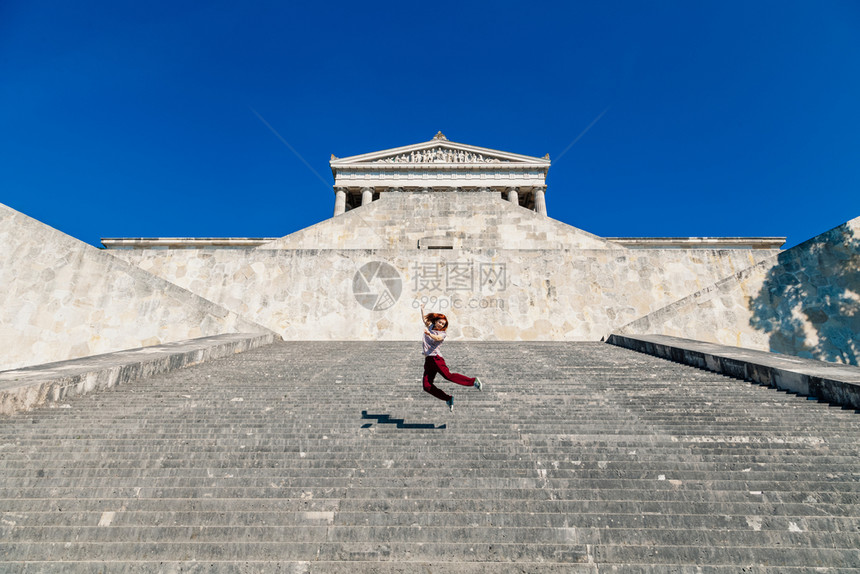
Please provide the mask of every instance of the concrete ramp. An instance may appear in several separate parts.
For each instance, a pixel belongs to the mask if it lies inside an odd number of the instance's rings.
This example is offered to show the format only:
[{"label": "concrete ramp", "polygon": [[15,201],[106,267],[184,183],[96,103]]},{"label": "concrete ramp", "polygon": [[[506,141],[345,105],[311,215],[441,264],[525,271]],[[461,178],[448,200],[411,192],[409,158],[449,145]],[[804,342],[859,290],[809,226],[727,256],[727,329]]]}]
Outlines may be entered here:
[{"label": "concrete ramp", "polygon": [[4,370],[189,339],[235,332],[256,333],[268,330],[190,292],[58,231],[0,203],[0,370]]},{"label": "concrete ramp", "polygon": [[721,344],[769,351],[807,358],[856,365],[860,362],[860,346],[857,336],[860,331],[860,216],[790,249],[775,255],[626,325],[614,332],[623,335],[649,334],[674,336]]},{"label": "concrete ramp", "polygon": [[422,391],[419,343],[283,342],[45,408],[0,419],[0,572],[129,572],[554,573],[753,573],[848,572],[860,566],[860,487],[857,462],[860,449],[858,413],[601,343],[446,343],[446,361],[454,371],[483,376],[484,391],[438,382],[454,396],[455,412]]}]

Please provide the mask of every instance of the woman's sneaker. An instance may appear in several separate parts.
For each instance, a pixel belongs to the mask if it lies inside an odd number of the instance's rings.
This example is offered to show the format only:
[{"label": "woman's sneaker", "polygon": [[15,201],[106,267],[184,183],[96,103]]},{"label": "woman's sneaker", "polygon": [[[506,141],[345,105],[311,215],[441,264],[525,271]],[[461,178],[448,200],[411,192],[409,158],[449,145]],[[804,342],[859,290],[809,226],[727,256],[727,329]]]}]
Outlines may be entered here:
[{"label": "woman's sneaker", "polygon": [[448,406],[450,412],[453,412],[454,408],[453,403],[453,396],[446,401],[446,403]]},{"label": "woman's sneaker", "polygon": [[477,378],[476,376],[474,385],[477,390],[481,391],[483,386],[483,384],[478,377]]}]

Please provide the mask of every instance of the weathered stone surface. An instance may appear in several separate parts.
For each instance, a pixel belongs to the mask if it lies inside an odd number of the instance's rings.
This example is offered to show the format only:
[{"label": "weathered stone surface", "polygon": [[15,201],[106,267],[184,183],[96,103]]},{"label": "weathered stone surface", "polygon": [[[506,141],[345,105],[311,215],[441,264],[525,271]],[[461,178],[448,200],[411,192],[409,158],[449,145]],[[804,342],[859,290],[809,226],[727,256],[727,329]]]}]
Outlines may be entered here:
[{"label": "weathered stone surface", "polygon": [[661,334],[854,365],[860,361],[860,346],[857,336],[860,331],[860,216],[842,225],[726,278],[618,329],[619,334]]},{"label": "weathered stone surface", "polygon": [[[587,249],[554,250],[482,249],[431,250],[417,249],[381,250],[341,249],[331,250],[277,249],[249,250],[207,249],[193,250],[118,250],[108,252],[261,324],[290,340],[402,340],[411,338],[420,302],[425,302],[428,310],[449,314],[452,338],[475,340],[598,340],[617,328],[767,257],[768,251],[736,250],[643,250]],[[368,299],[357,298],[356,275],[367,265],[390,264],[393,278],[400,291],[387,302],[376,297],[388,287],[384,282],[368,286]]]},{"label": "weathered stone surface", "polygon": [[454,371],[481,375],[487,387],[481,391],[439,382],[455,395],[455,413],[421,390],[421,345],[415,343],[283,342],[82,397],[0,419],[0,572],[284,571],[289,572],[669,572],[725,574],[732,572],[846,572],[860,564],[860,491],[857,479],[858,438],[857,413],[601,343],[445,343],[445,357]]},{"label": "weathered stone surface", "polygon": [[0,350],[0,369],[8,369],[169,342],[233,332],[263,332],[267,329],[173,284],[55,230],[0,204]]}]

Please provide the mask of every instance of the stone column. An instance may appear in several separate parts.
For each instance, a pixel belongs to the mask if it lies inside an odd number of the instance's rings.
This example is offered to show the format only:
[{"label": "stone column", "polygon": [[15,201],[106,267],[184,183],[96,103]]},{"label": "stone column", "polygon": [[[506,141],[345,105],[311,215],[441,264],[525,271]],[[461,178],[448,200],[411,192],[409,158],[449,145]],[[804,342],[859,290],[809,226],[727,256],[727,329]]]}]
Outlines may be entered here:
[{"label": "stone column", "polygon": [[516,205],[519,205],[518,194],[518,188],[514,187],[507,187],[507,197],[508,201]]},{"label": "stone column", "polygon": [[545,198],[545,187],[535,187],[534,190],[534,199],[535,205],[534,209],[536,212],[545,216],[547,215],[547,210]]},{"label": "stone column", "polygon": [[361,188],[362,194],[362,200],[361,205],[363,206],[368,204],[372,202],[373,196],[373,188],[367,187]]},{"label": "stone column", "polygon": [[335,188],[335,195],[336,193],[334,212],[334,217],[345,213],[346,207],[346,192],[344,188]]}]

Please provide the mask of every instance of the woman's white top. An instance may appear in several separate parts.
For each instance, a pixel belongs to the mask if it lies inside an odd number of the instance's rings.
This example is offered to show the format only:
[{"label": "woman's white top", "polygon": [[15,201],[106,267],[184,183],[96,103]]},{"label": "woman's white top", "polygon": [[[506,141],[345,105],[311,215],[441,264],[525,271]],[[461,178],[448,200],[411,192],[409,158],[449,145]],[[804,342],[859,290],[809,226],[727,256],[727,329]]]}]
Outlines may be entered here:
[{"label": "woman's white top", "polygon": [[437,336],[441,336],[443,340],[436,341],[430,337],[426,331],[423,333],[423,354],[426,356],[439,356],[439,350],[438,350],[447,334],[445,331],[430,330],[429,332]]}]

